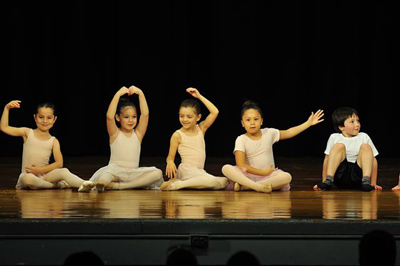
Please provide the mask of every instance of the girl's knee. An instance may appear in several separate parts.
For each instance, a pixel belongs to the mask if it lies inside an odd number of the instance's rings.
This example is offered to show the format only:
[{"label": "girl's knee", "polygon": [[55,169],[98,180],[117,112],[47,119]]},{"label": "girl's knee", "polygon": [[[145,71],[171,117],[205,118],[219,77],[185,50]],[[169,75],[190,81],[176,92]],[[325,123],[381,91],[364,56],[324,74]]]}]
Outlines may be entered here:
[{"label": "girl's knee", "polygon": [[35,184],[35,179],[39,178],[32,174],[27,174],[23,177],[22,181],[23,185],[29,187]]},{"label": "girl's knee", "polygon": [[234,166],[227,164],[225,164],[222,168],[221,170],[224,175],[227,176],[227,172],[228,174],[230,170],[234,168]]},{"label": "girl's knee", "polygon": [[290,173],[284,172],[283,178],[284,177],[287,181],[287,183],[290,183],[292,180],[292,175]]}]

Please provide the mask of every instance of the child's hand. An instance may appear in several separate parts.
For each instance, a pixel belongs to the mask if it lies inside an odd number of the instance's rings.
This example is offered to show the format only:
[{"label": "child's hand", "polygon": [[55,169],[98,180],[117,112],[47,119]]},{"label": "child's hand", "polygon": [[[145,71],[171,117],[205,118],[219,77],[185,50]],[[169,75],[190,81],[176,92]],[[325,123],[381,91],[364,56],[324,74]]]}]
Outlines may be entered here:
[{"label": "child's hand", "polygon": [[320,119],[324,116],[323,110],[318,110],[314,115],[314,113],[313,111],[308,119],[309,124],[310,122],[310,126],[316,125],[317,124],[323,121],[324,121],[324,119]]},{"label": "child's hand", "polygon": [[141,92],[142,94],[142,90],[137,87],[132,85],[132,86],[129,87],[129,95],[138,94],[138,96]]},{"label": "child's hand", "polygon": [[265,174],[263,175],[267,176],[269,175],[274,171],[278,170],[277,166],[276,168],[273,167],[273,163],[271,163],[269,167],[265,170]]},{"label": "child's hand", "polygon": [[380,191],[382,191],[382,187],[378,185],[376,185],[374,186],[375,190]]},{"label": "child's hand", "polygon": [[130,95],[129,92],[130,94],[130,90],[124,86],[118,91],[120,97],[121,96],[122,96],[126,94]]},{"label": "child's hand", "polygon": [[25,168],[25,169],[27,173],[31,173],[35,175],[36,176],[40,176],[42,174],[40,170],[41,168],[42,167],[37,167],[34,165],[26,167]]},{"label": "child's hand", "polygon": [[19,100],[14,100],[10,102],[9,102],[6,106],[7,109],[20,108],[20,104],[22,102]]},{"label": "child's hand", "polygon": [[176,166],[174,162],[169,162],[168,164],[167,162],[166,173],[167,177],[170,178],[175,178],[177,171],[177,170]]},{"label": "child's hand", "polygon": [[194,97],[197,98],[199,98],[201,95],[197,89],[190,87],[187,89],[185,90]]}]

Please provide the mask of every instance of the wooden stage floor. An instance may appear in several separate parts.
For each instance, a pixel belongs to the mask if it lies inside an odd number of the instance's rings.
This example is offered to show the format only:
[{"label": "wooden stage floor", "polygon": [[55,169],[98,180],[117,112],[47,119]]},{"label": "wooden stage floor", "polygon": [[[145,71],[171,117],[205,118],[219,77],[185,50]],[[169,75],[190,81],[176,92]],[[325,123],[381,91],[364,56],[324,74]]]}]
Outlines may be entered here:
[{"label": "wooden stage floor", "polygon": [[[203,264],[221,264],[236,250],[250,249],[264,263],[275,265],[357,265],[357,244],[363,234],[374,229],[388,230],[399,242],[400,236],[400,192],[393,192],[389,189],[396,184],[400,168],[398,159],[383,159],[379,161],[379,184],[385,189],[381,192],[367,192],[344,190],[334,190],[326,192],[312,191],[312,185],[320,179],[322,158],[277,158],[276,161],[280,168],[291,173],[293,178],[291,191],[266,194],[254,192],[212,191],[178,191],[164,192],[152,190],[134,190],[79,193],[75,190],[17,190],[13,188],[19,175],[20,158],[0,158],[0,259],[0,264],[61,264],[67,253],[58,250],[52,252],[59,253],[59,259],[40,258],[34,259],[30,256],[16,260],[11,258],[14,253],[10,247],[24,244],[31,249],[33,243],[43,248],[33,248],[32,253],[49,252],[49,246],[61,247],[68,244],[69,252],[90,249],[103,254],[109,264],[135,264],[121,254],[117,259],[111,254],[104,254],[103,246],[122,240],[129,241],[129,245],[119,243],[121,253],[125,251],[131,254],[130,245],[148,248],[156,244],[162,250],[159,255],[150,255],[139,259],[140,255],[149,253],[136,247],[137,264],[164,264],[166,251],[170,247],[180,245],[196,248],[198,261]],[[69,170],[87,180],[95,170],[107,163],[108,157],[72,157],[64,159]],[[328,254],[301,257],[303,253],[312,254],[331,245],[348,250],[341,260],[334,256],[330,259]],[[285,247],[291,246],[299,251],[289,260],[278,251],[265,257],[259,246],[272,248],[280,246]],[[205,170],[214,175],[221,175],[220,169],[224,163],[232,163],[231,158],[208,158]],[[164,158],[143,158],[141,164],[165,169]],[[207,244],[206,251],[191,241],[193,236],[205,237]],[[87,245],[83,241],[96,241]]]}]

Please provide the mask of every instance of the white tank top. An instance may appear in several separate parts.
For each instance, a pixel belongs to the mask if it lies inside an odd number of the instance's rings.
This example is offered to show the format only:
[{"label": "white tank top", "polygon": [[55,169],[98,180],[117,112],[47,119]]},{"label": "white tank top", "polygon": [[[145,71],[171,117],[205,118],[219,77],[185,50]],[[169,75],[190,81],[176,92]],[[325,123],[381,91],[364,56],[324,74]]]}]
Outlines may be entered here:
[{"label": "white tank top", "polygon": [[119,129],[118,135],[114,142],[110,145],[111,153],[109,164],[113,163],[120,167],[129,168],[139,168],[139,163],[141,147],[140,142],[134,130],[133,131],[131,137],[126,137]]},{"label": "white tank top", "polygon": [[55,137],[51,137],[50,139],[46,140],[41,140],[36,137],[32,128],[29,133],[28,137],[23,145],[22,166],[21,171],[26,174],[25,167],[34,165],[37,166],[45,166],[49,164],[51,153],[52,155],[53,144]]},{"label": "white tank top", "polygon": [[181,142],[178,148],[179,153],[181,158],[181,163],[186,163],[197,166],[199,168],[204,169],[205,161],[206,157],[205,152],[205,145],[204,136],[199,126],[197,126],[198,134],[194,136],[189,136],[185,134],[180,130],[177,130],[181,137]]}]

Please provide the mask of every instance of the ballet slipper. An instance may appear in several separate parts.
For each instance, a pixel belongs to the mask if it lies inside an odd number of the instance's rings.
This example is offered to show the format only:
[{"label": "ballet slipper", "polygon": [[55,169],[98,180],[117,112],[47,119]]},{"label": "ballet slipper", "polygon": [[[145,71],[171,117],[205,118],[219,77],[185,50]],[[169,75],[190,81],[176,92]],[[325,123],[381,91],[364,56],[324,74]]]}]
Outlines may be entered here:
[{"label": "ballet slipper", "polygon": [[78,190],[78,192],[88,192],[96,185],[91,181],[84,181],[80,186]]},{"label": "ballet slipper", "polygon": [[160,186],[160,190],[165,191],[171,190],[171,185],[177,181],[179,180],[176,178],[171,178],[171,179],[165,182],[162,182],[164,183]]},{"label": "ballet slipper", "polygon": [[237,192],[241,191],[241,185],[239,183],[235,183],[234,186],[234,191]]},{"label": "ballet slipper", "polygon": [[57,183],[57,187],[61,189],[67,189],[72,187],[66,182],[67,181],[62,180]]},{"label": "ballet slipper", "polygon": [[266,184],[264,185],[259,189],[261,190],[257,190],[258,192],[267,193],[271,193],[272,191],[272,185],[270,184]]},{"label": "ballet slipper", "polygon": [[95,186],[98,193],[103,193],[105,190],[105,186],[106,186],[103,180],[101,180],[97,182]]}]

